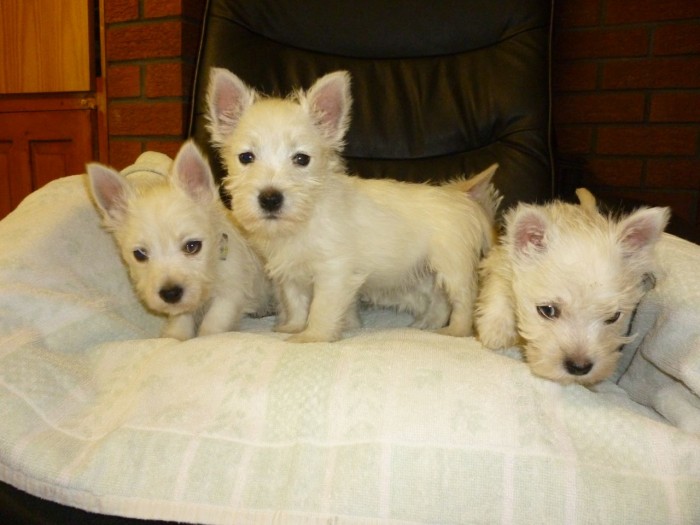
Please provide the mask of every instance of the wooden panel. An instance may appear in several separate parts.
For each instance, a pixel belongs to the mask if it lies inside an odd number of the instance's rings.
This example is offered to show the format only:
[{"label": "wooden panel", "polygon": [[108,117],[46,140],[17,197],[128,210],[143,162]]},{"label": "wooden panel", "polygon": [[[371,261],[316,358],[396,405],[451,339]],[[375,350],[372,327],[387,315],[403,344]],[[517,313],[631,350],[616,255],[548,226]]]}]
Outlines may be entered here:
[{"label": "wooden panel", "polygon": [[0,93],[25,93],[48,92],[86,91],[91,90],[92,16],[92,0],[0,0]]},{"label": "wooden panel", "polygon": [[10,172],[10,150],[12,143],[8,141],[2,141],[0,144],[0,218],[3,217],[11,211],[13,207],[11,199]]},{"label": "wooden panel", "polygon": [[68,167],[72,162],[71,158],[75,155],[73,142],[66,140],[54,140],[52,141],[33,141],[29,143],[30,157],[30,164],[32,168],[32,188],[38,188],[53,180],[67,175],[72,172]]},{"label": "wooden panel", "polygon": [[[92,93],[81,92],[77,93],[61,93],[9,95],[0,97],[0,113],[13,112],[52,111],[58,110],[81,109],[92,109],[98,106],[98,98],[102,92]],[[101,86],[102,82],[97,82],[97,86]]]},{"label": "wooden panel", "polygon": [[[0,218],[13,208],[27,195],[50,181],[63,176],[85,172],[85,163],[95,159],[97,134],[95,131],[96,109],[39,112],[0,113],[0,186],[3,190],[4,195],[0,202]],[[3,169],[3,159],[6,159],[6,165]]]}]

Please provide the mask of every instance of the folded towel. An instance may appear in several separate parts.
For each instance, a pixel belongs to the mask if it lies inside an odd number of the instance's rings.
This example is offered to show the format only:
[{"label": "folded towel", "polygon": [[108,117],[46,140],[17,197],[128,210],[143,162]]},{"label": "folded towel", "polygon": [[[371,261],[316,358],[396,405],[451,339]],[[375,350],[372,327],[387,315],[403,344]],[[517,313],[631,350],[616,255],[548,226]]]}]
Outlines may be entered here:
[{"label": "folded towel", "polygon": [[657,248],[659,261],[660,274],[655,288],[648,293],[639,307],[634,329],[638,334],[636,351],[627,370],[619,380],[619,385],[627,391],[632,399],[656,410],[670,421],[684,429],[698,432],[700,396],[700,276],[697,271],[700,266],[700,247],[696,245],[670,235],[664,235]]}]

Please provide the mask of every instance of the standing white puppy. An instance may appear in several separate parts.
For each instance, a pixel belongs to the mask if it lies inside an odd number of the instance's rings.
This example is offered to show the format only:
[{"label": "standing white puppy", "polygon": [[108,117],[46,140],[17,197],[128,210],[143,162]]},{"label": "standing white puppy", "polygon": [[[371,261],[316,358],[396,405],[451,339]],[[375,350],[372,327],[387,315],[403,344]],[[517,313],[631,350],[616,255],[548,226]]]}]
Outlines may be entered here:
[{"label": "standing white puppy", "polygon": [[269,312],[271,301],[271,286],[264,273],[262,263],[234,226],[220,201],[210,168],[193,142],[184,143],[173,163],[170,174],[124,177],[113,169],[94,162],[87,166],[91,190],[96,204],[103,217],[106,229],[113,233],[137,293],[148,308],[169,318],[162,335],[184,340],[196,334],[196,316],[203,316],[198,334],[205,335],[235,329],[244,314],[262,315]]},{"label": "standing white puppy", "polygon": [[[227,69],[213,69],[208,93],[210,129],[213,143],[219,149],[228,171],[225,186],[231,195],[234,215],[266,259],[269,273],[280,289],[284,312],[276,330],[295,334],[288,339],[295,342],[331,341],[340,337],[343,329],[358,322],[356,311],[358,296],[383,304],[396,300],[397,306],[414,312],[418,326],[438,327],[449,321],[441,332],[461,337],[471,333],[478,260],[491,247],[493,218],[499,199],[490,182],[496,165],[470,180],[460,180],[441,186],[403,183],[390,180],[367,180],[347,175],[341,153],[349,123],[351,102],[349,73],[340,71],[323,76],[306,92],[299,91],[286,99],[261,97]],[[433,316],[429,310],[434,302],[442,313]],[[442,292],[446,295],[449,307],[440,306]]]},{"label": "standing white puppy", "polygon": [[669,218],[668,208],[644,208],[618,220],[598,213],[594,197],[586,189],[578,189],[579,206],[558,201],[544,206],[520,204],[506,215],[506,230],[500,245],[493,249],[481,264],[482,287],[479,294],[475,324],[479,338],[488,348],[497,349],[520,344],[533,373],[563,383],[595,384],[614,372],[621,353],[620,347],[634,338],[628,331],[637,304],[654,280],[654,247]]}]

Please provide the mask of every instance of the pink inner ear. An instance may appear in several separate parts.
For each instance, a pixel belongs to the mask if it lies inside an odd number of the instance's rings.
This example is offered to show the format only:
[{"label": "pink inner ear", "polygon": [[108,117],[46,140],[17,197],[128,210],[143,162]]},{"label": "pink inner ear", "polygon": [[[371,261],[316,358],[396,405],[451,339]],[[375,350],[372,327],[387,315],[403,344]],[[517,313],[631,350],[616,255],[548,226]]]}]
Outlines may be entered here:
[{"label": "pink inner ear", "polygon": [[91,173],[95,195],[97,201],[101,208],[111,214],[116,210],[124,206],[125,202],[125,189],[119,178],[119,175],[111,172],[108,168],[96,165],[88,167]]},{"label": "pink inner ear", "polygon": [[321,125],[335,132],[339,126],[342,115],[342,107],[341,98],[338,91],[326,88],[318,94],[314,101],[314,108],[319,112]]},{"label": "pink inner ear", "polygon": [[214,74],[213,83],[210,93],[211,98],[210,105],[211,115],[216,124],[216,131],[224,136],[230,134],[233,130],[246,106],[246,102],[250,94],[244,84],[238,79],[222,71]]},{"label": "pink inner ear", "polygon": [[664,227],[663,214],[660,214],[661,218],[658,218],[655,209],[639,210],[633,214],[621,223],[620,241],[625,251],[631,254],[640,250],[656,241]]},{"label": "pink inner ear", "polygon": [[631,251],[635,251],[643,246],[647,243],[648,234],[645,230],[637,229],[628,229],[624,234],[624,236],[622,240],[624,245]]},{"label": "pink inner ear", "polygon": [[241,93],[230,83],[219,82],[219,88],[216,93],[215,105],[217,116],[222,117],[228,120],[233,120],[240,112],[241,104]]},{"label": "pink inner ear", "polygon": [[193,143],[187,142],[182,148],[176,159],[174,169],[181,186],[188,194],[197,199],[204,198],[212,194],[213,188],[212,176],[210,174],[205,160],[201,155],[196,147]]},{"label": "pink inner ear", "polygon": [[112,208],[117,200],[121,198],[122,188],[120,184],[112,176],[104,176],[99,179],[98,187],[101,198],[106,208]]},{"label": "pink inner ear", "polygon": [[349,78],[346,72],[335,72],[327,75],[318,80],[306,93],[306,100],[308,104],[308,108],[322,134],[332,141],[341,141],[347,129],[351,99],[349,91]]},{"label": "pink inner ear", "polygon": [[513,242],[515,247],[518,252],[524,252],[531,246],[540,251],[546,247],[545,238],[546,225],[542,217],[530,212],[519,219],[516,225]]}]

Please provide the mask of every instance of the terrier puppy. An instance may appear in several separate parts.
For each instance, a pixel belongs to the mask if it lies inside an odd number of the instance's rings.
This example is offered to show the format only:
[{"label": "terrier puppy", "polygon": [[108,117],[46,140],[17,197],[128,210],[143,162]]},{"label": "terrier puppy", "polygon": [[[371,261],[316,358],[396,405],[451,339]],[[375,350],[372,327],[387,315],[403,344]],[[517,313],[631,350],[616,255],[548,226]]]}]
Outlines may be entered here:
[{"label": "terrier puppy", "polygon": [[585,188],[576,191],[580,206],[558,202],[542,206],[521,204],[507,213],[505,233],[500,242],[483,261],[480,268],[481,284],[475,319],[479,340],[488,348],[499,349],[521,344],[527,362],[534,374],[562,383],[594,384],[610,376],[615,370],[622,345],[634,339],[635,335],[629,335],[631,319],[638,304],[653,281],[654,247],[669,219],[668,208],[642,208],[627,216],[617,219],[604,216],[597,210],[595,199]]},{"label": "terrier puppy", "polygon": [[220,151],[228,173],[224,183],[231,196],[234,215],[266,260],[266,268],[280,290],[283,312],[276,330],[296,334],[287,339],[294,342],[335,341],[345,328],[360,324],[356,309],[358,297],[377,304],[392,303],[415,314],[417,326],[440,328],[444,334],[463,336],[471,334],[478,260],[492,244],[492,222],[499,199],[490,182],[496,165],[471,179],[438,186],[405,183],[389,180],[367,180],[347,175],[340,152],[349,123],[351,102],[349,73],[341,71],[322,76],[307,92],[299,91],[286,99],[262,97],[228,70],[213,68],[208,95],[210,129],[213,143]]},{"label": "terrier puppy", "polygon": [[265,315],[270,308],[271,286],[264,273],[262,263],[233,224],[221,202],[208,164],[191,140],[182,146],[173,163],[169,175],[151,174],[132,181],[108,167],[93,162],[87,166],[91,191],[98,209],[102,215],[105,228],[113,234],[138,295],[148,308],[169,318],[161,335],[182,340],[195,336],[197,319],[201,318],[199,335],[213,334],[235,329],[244,314]]}]

